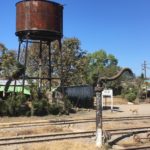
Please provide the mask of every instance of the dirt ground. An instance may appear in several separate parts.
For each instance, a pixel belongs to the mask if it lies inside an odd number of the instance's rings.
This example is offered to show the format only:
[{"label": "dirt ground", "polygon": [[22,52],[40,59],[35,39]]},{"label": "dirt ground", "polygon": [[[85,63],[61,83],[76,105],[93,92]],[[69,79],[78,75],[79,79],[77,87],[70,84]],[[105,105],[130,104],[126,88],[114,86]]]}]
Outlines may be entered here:
[{"label": "dirt ground", "polygon": [[[19,145],[7,146],[3,146],[5,147],[0,146],[0,150],[51,150],[78,150],[76,149],[83,150],[97,150],[96,146],[95,145],[95,138],[88,138],[86,139],[81,139],[58,141],[40,143],[28,144]],[[1,123],[22,122],[38,121],[43,120],[41,121],[47,120],[51,120],[51,119],[55,120],[68,119],[80,119],[95,118],[96,114],[96,110],[88,109],[83,109],[76,112],[78,113],[68,115],[68,116],[62,115],[64,116],[51,116],[51,115],[44,117],[16,117],[18,118],[13,117],[9,118],[10,117],[1,117],[0,120]],[[111,113],[110,109],[106,110],[103,111],[103,117],[112,117],[135,116],[140,116],[145,115],[150,116],[150,104],[130,105],[132,104],[115,104],[114,107],[114,111],[112,112]],[[150,125],[150,121],[149,120],[141,121],[137,120],[139,121],[134,121],[116,122],[104,122],[103,124],[103,128],[106,129],[115,129],[129,127],[141,127],[148,126]],[[66,129],[64,127],[57,127],[59,128],[55,130],[58,132],[69,131],[78,131],[95,130],[95,123],[83,123],[85,124],[80,124],[74,125]],[[42,133],[45,132],[49,131],[50,133],[55,131],[52,129],[46,129],[48,130],[41,129],[36,128],[35,130],[39,132],[38,130],[41,130]],[[8,131],[0,131],[0,136],[4,136],[7,133],[9,137],[9,132]],[[132,111],[137,109],[136,113]],[[23,134],[25,132],[21,131],[19,131]]]}]

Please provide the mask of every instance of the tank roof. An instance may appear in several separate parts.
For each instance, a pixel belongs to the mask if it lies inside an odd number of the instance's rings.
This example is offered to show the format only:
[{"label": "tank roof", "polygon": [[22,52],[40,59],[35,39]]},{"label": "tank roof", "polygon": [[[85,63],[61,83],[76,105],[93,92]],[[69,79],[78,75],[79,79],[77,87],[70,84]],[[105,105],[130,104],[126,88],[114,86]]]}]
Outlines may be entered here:
[{"label": "tank roof", "polygon": [[19,2],[20,3],[28,1],[41,1],[54,4],[55,5],[57,5],[64,6],[59,3],[53,1],[47,0],[22,0],[18,2],[17,1],[16,6]]}]

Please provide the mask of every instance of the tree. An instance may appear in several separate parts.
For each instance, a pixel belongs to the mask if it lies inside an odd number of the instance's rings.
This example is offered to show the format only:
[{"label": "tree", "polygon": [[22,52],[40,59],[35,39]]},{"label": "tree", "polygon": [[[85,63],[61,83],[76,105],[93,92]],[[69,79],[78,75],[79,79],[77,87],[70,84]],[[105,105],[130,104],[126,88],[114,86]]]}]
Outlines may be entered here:
[{"label": "tree", "polygon": [[145,76],[144,78],[144,73],[141,73],[141,74],[140,78],[144,80]]},{"label": "tree", "polygon": [[13,50],[8,50],[5,46],[4,44],[0,43],[0,51],[2,52],[0,58],[0,76],[1,78],[8,79],[8,80],[5,86],[5,92],[7,92],[12,80],[15,80],[20,78],[20,76],[22,76],[25,70],[24,66],[19,63],[16,59],[16,55],[17,56],[15,51]]},{"label": "tree", "polygon": [[[42,77],[48,77],[48,65],[49,61],[48,56],[48,47],[47,43],[42,44],[42,56],[41,56],[40,55],[40,43],[33,43],[29,45],[28,53],[27,64],[27,68],[26,72],[27,76],[32,77],[38,77],[39,75],[39,69],[40,57],[42,57],[41,58],[42,66],[41,65],[42,73]],[[22,57],[23,59],[22,60],[26,59],[24,57],[24,52],[22,49]]]},{"label": "tree", "polygon": [[3,71],[2,72],[2,76],[6,78],[10,77],[8,76],[12,76],[12,75],[17,69],[16,62],[17,64],[16,57],[16,52],[12,50],[10,51],[11,50],[7,51],[4,55],[3,53],[1,66]]},{"label": "tree", "polygon": [[2,57],[7,49],[3,43],[0,43],[0,71],[2,68],[1,67],[2,61]]},{"label": "tree", "polygon": [[109,77],[113,76],[119,69],[118,65],[117,67],[118,61],[115,57],[115,56],[111,54],[107,54],[104,50],[100,49],[102,50],[99,50],[91,54],[88,54],[88,64],[89,62],[88,69],[88,73],[89,75],[88,80],[87,82],[91,84],[94,84],[97,80],[98,77],[106,76]]},{"label": "tree", "polygon": [[5,52],[6,50],[7,52],[7,49],[3,43],[0,43],[0,47],[1,57]]},{"label": "tree", "polygon": [[16,52],[13,50],[8,50],[4,44],[0,43],[0,48],[1,54],[0,59],[0,63],[1,73],[0,71],[1,78],[7,78],[11,76],[12,76],[12,75],[16,70],[17,69],[16,62],[17,64],[16,57]]},{"label": "tree", "polygon": [[62,74],[63,80],[63,84],[67,86],[68,85],[74,85],[83,84],[85,83],[86,73],[86,68],[87,62],[86,51],[81,49],[81,45],[80,41],[76,38],[64,38],[62,42],[62,73],[61,70],[58,64],[60,64],[60,56],[61,54],[59,52],[58,43],[54,43],[52,49],[54,50],[53,57],[52,62],[53,60],[54,65],[53,70],[54,75],[59,76],[61,76],[61,72]]}]

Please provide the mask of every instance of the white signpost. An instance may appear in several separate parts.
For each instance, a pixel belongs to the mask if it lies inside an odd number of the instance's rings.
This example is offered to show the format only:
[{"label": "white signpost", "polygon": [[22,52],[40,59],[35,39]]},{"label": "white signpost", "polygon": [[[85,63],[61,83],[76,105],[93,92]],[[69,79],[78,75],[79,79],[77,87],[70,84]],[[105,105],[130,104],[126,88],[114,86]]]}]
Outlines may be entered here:
[{"label": "white signpost", "polygon": [[108,97],[110,97],[111,105],[111,111],[113,111],[113,90],[111,89],[104,89],[102,92],[102,109],[104,105],[105,107],[105,102],[106,98],[105,100],[106,95]]}]

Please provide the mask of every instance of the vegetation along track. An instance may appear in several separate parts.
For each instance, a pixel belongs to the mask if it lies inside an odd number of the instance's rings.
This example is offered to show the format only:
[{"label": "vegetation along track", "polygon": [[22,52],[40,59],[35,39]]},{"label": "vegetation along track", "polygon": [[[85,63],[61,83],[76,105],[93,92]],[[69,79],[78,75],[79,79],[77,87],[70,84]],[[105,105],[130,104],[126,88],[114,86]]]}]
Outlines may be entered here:
[{"label": "vegetation along track", "polygon": [[[41,126],[56,125],[74,124],[85,123],[93,122],[97,121],[93,118],[88,118],[86,119],[81,119],[71,120],[73,119],[67,120],[42,120],[38,121],[26,122],[17,122],[5,123],[1,123],[0,125],[0,129],[2,129],[9,128],[7,129],[22,127],[28,127]],[[125,121],[140,120],[150,119],[150,116],[136,116],[132,117],[123,117],[107,118],[103,118],[103,122],[119,121]]]}]

